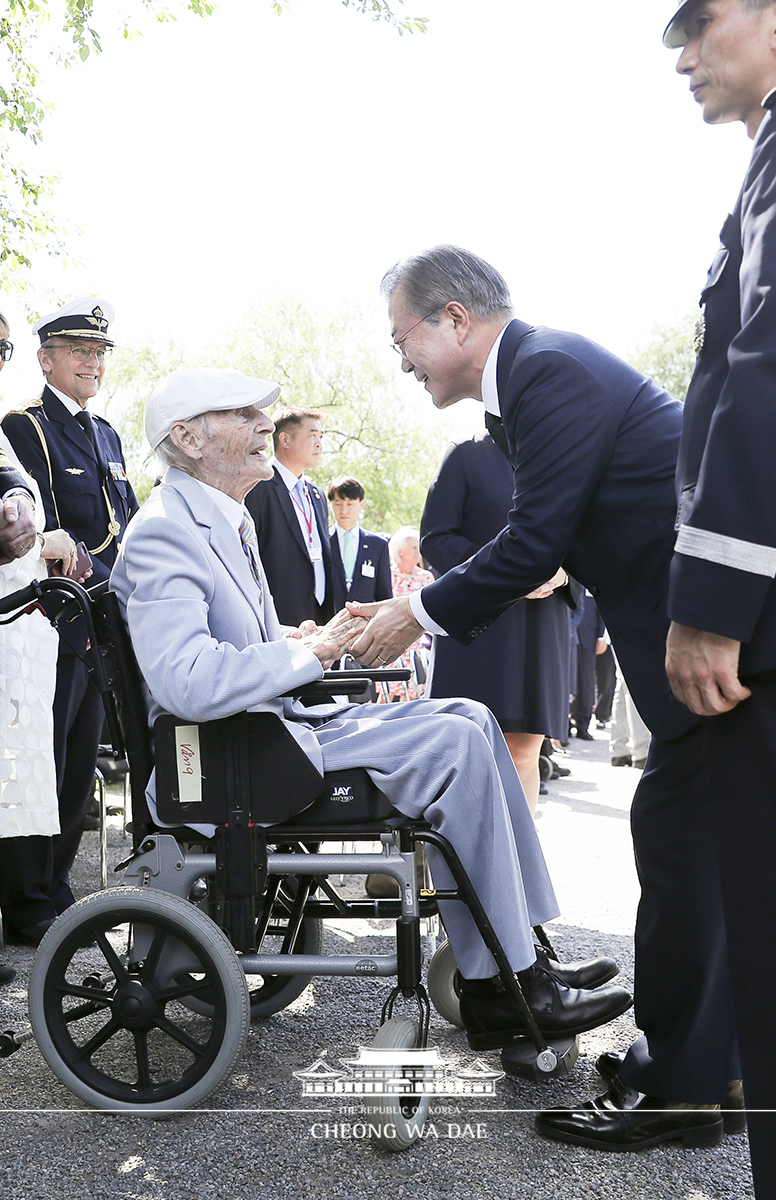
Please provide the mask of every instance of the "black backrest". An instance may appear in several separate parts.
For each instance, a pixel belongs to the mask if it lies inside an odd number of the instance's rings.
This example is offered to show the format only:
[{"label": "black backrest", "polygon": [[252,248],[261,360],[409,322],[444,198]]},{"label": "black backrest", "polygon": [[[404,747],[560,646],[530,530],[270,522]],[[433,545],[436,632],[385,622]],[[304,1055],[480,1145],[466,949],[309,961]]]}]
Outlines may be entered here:
[{"label": "black backrest", "polygon": [[136,846],[153,827],[145,797],[145,791],[154,766],[151,733],[149,728],[143,681],[115,593],[108,591],[93,601],[93,614],[98,637],[98,649],[107,667],[110,695],[103,695],[112,741],[121,743],[113,749],[128,760],[132,801],[133,840]]}]

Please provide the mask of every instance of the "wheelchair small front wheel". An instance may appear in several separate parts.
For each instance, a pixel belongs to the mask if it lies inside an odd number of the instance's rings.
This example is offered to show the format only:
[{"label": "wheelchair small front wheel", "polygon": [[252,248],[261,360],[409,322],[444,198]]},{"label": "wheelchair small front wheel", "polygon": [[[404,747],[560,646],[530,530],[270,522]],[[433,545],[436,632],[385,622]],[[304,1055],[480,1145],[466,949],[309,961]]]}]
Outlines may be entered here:
[{"label": "wheelchair small front wheel", "polygon": [[[208,917],[188,901],[156,889],[119,887],[89,896],[67,910],[46,933],[34,961],[29,990],[30,1019],[41,1052],[56,1076],[81,1099],[98,1108],[134,1112],[146,1115],[198,1105],[226,1078],[245,1044],[249,1022],[249,999],[244,973],[229,940]],[[193,990],[205,992],[211,1000],[210,1015],[195,1014],[183,1001]]]},{"label": "wheelchair small front wheel", "polygon": [[[371,1110],[368,1121],[374,1141],[385,1149],[394,1152],[405,1150],[415,1144],[421,1136],[429,1111],[431,1096],[413,1091],[408,1067],[386,1063],[381,1072],[397,1090],[368,1097]],[[408,1050],[417,1048],[419,1039],[419,1026],[417,1021],[406,1017],[395,1017],[385,1022],[377,1032],[372,1044],[372,1050]],[[403,1091],[403,1080],[407,1079],[407,1093]]]},{"label": "wheelchair small front wheel", "polygon": [[460,1000],[455,984],[455,977],[458,970],[458,966],[449,940],[445,940],[434,953],[429,963],[427,975],[428,992],[432,1003],[439,1014],[451,1024],[460,1029],[464,1028],[460,1010]]}]

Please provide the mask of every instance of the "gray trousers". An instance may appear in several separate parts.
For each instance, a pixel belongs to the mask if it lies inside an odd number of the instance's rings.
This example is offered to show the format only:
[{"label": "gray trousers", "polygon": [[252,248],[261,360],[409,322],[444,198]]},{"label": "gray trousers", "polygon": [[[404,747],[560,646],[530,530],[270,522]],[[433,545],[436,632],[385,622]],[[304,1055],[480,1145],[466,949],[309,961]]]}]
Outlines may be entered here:
[{"label": "gray trousers", "polygon": [[[536,961],[531,926],[555,918],[559,912],[530,811],[502,733],[488,709],[474,700],[417,700],[393,705],[357,705],[315,727],[326,771],[362,766],[399,811],[412,818],[422,818],[452,843],[516,972]],[[463,903],[440,902],[440,910],[459,967],[466,978],[483,978],[495,974],[495,965]],[[434,883],[439,888],[453,887],[453,881],[438,851],[429,846],[428,856]]]}]

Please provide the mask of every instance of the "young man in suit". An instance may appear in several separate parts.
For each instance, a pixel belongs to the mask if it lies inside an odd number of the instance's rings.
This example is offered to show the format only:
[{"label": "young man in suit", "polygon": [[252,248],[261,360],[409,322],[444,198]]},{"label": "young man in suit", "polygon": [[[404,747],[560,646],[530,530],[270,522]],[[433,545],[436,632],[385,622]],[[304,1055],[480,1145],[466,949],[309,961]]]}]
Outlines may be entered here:
[{"label": "young man in suit", "polygon": [[722,227],[720,245],[701,296],[701,315],[696,339],[697,363],[687,396],[677,479],[680,503],[669,599],[668,673],[675,694],[693,712],[713,719],[704,722],[710,768],[707,820],[716,829],[742,1066],[756,1194],[766,1200],[776,1195],[776,1058],[769,1035],[776,968],[770,948],[776,931],[776,885],[773,868],[776,822],[776,514],[772,447],[776,436],[776,341],[776,118],[776,4],[753,0],[691,0],[678,9],[664,33],[665,46],[682,49],[676,65],[709,125],[741,120],[753,142],[751,159],[738,201]]},{"label": "young man in suit", "polygon": [[[107,300],[86,296],[41,319],[33,329],[40,337],[39,361],[47,382],[40,399],[5,417],[1,425],[23,465],[35,479],[42,495],[47,529],[65,528],[76,543],[84,541],[92,560],[92,584],[108,579],[123,531],[138,505],[126,474],[120,439],[108,422],[90,412],[88,405],[101,386],[107,355],[114,345],[108,331],[115,312]],[[7,918],[8,937],[36,946],[57,915],[75,901],[67,878],[79,846],[93,784],[99,741],[104,719],[102,701],[80,656],[86,646],[81,629],[72,632],[65,627],[61,632],[54,709],[54,739],[61,832],[53,838],[53,853],[43,865],[36,839],[30,839],[18,864],[20,875],[26,879],[26,910],[37,914],[35,921]]]},{"label": "young man in suit", "polygon": [[255,524],[262,551],[262,558],[281,623],[297,627],[306,619],[322,625],[336,612],[332,600],[330,539],[328,529],[328,511],[324,493],[304,474],[317,466],[322,452],[322,414],[315,409],[287,408],[278,413],[273,436],[274,450],[274,468],[270,478],[253,489],[246,499],[246,506]]},{"label": "young man in suit", "polygon": [[387,540],[380,535],[363,529],[360,525],[365,495],[363,485],[354,477],[342,476],[332,482],[328,490],[328,497],[335,520],[330,536],[331,547],[333,608],[336,613],[343,607],[346,599],[368,602],[392,598],[391,571]]},{"label": "young man in suit", "polygon": [[[352,609],[372,619],[352,651],[365,664],[392,659],[424,629],[470,643],[508,607],[553,576],[560,565],[593,594],[636,703],[655,737],[632,807],[633,838],[642,891],[636,930],[635,1017],[644,1034],[630,1049],[620,1072],[624,1083],[604,1104],[539,1117],[539,1129],[550,1136],[605,1149],[634,1149],[673,1137],[713,1145],[722,1134],[721,1103],[735,1103],[727,1084],[736,1078],[732,1000],[718,876],[709,829],[700,720],[671,697],[664,670],[668,581],[676,506],[674,476],[681,424],[681,405],[649,379],[587,339],[515,320],[506,282],[488,263],[457,247],[441,246],[398,264],[384,278],[394,338],[404,371],[414,374],[440,409],[468,396],[483,401],[488,425],[515,468],[515,494],[506,529],[467,562],[411,596]],[[619,1060],[604,1056],[601,1066],[620,1075]]]},{"label": "young man in suit", "polygon": [[[599,1026],[629,1006],[628,992],[614,986],[583,991],[563,985],[556,974],[536,965],[531,926],[555,916],[557,908],[530,813],[503,737],[487,709],[468,701],[418,701],[399,705],[305,706],[290,697],[295,688],[322,677],[323,669],[348,650],[364,623],[343,610],[324,626],[283,637],[244,497],[272,473],[266,450],[273,423],[263,410],[278,396],[279,387],[231,370],[183,370],[161,381],[147,399],[145,431],[165,474],[128,530],[110,581],[123,609],[142,675],[151,694],[150,722],[165,711],[197,723],[249,709],[276,712],[319,771],[363,765],[396,807],[409,816],[425,817],[454,844],[544,1031],[559,1034]],[[493,963],[464,905],[439,902],[463,976],[462,1013],[470,1042],[481,1048],[508,1045],[521,1024],[513,1002],[493,979]],[[439,887],[448,888],[453,880],[432,847],[428,857]],[[579,971],[557,967],[573,979]]]}]

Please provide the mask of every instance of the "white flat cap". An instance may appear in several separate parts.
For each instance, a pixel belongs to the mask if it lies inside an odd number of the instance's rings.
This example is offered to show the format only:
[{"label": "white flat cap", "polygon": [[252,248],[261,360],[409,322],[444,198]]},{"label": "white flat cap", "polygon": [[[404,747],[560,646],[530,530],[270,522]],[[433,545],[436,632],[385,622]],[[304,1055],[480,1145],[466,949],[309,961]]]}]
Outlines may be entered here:
[{"label": "white flat cap", "polygon": [[687,0],[675,12],[663,34],[663,44],[668,48],[674,49],[684,47],[688,40],[684,22],[686,11],[695,0]]},{"label": "white flat cap", "polygon": [[168,434],[173,424],[208,412],[242,408],[253,405],[264,409],[278,399],[281,389],[280,385],[248,376],[234,369],[210,368],[179,369],[161,380],[150,393],[146,402],[144,420],[146,436],[154,451]]}]

